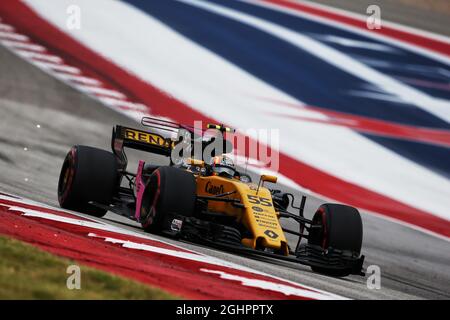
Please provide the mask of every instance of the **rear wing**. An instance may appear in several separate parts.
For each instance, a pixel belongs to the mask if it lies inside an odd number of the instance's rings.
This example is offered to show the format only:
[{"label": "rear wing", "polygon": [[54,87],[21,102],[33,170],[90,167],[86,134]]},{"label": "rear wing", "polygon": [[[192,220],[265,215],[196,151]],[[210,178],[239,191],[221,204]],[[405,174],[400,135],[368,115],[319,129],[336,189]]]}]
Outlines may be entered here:
[{"label": "rear wing", "polygon": [[117,125],[112,130],[111,148],[117,159],[119,170],[125,170],[128,162],[124,148],[126,147],[165,156],[170,156],[172,148],[172,142],[170,138],[165,138],[159,134]]},{"label": "rear wing", "polygon": [[155,133],[127,127],[116,125],[113,129],[113,150],[117,150],[124,147],[128,147],[139,150],[159,154],[165,156],[170,156],[174,142],[170,137],[166,138],[159,134]]}]

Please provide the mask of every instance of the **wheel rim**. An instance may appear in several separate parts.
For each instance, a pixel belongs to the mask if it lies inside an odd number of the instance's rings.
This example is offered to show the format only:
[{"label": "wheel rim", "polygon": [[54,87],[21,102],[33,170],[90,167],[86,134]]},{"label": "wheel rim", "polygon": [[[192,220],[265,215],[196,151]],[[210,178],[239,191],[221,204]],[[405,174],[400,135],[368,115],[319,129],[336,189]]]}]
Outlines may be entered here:
[{"label": "wheel rim", "polygon": [[[160,189],[160,176],[159,171],[155,171],[153,175],[151,176],[146,188],[147,189],[143,196],[141,207],[141,222],[144,227],[147,227],[153,224],[155,218],[157,202],[159,197]],[[150,192],[150,190],[156,190],[156,192]]]},{"label": "wheel rim", "polygon": [[328,245],[327,233],[326,224],[327,223],[326,218],[325,210],[323,208],[319,208],[313,218],[313,224],[315,225],[319,225],[321,226],[320,230],[314,230],[314,232],[311,232],[309,242],[310,243],[314,245],[318,245],[322,247],[324,249],[326,249]]},{"label": "wheel rim", "polygon": [[72,183],[74,175],[74,152],[72,149],[71,151],[66,157],[64,161],[59,179],[58,186],[58,198],[60,203],[64,202],[70,190]]}]

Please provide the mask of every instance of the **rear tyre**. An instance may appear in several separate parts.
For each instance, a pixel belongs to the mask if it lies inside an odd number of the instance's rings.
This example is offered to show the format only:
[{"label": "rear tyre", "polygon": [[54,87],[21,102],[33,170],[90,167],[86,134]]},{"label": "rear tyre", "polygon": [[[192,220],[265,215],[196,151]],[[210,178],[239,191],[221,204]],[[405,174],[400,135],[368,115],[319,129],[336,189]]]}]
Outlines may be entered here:
[{"label": "rear tyre", "polygon": [[98,217],[104,216],[107,211],[90,205],[89,202],[92,201],[105,205],[111,204],[118,180],[117,162],[114,155],[110,152],[91,147],[78,145],[72,147],[64,160],[59,179],[58,188],[58,200],[61,207],[64,208],[81,212]]},{"label": "rear tyre", "polygon": [[[363,233],[362,221],[359,212],[356,208],[344,205],[336,204],[322,204],[313,217],[313,225],[322,225],[322,228],[312,228],[310,234],[308,241],[309,244],[321,246],[325,250],[331,248],[340,250],[350,254],[355,257],[359,257],[362,245]],[[352,271],[351,269],[329,269],[321,267],[312,267],[312,270],[324,274],[341,277],[349,275]]]},{"label": "rear tyre", "polygon": [[163,230],[165,221],[171,213],[185,216],[192,216],[194,213],[196,194],[196,186],[195,177],[189,172],[175,167],[163,166],[155,170],[150,177],[147,183],[143,196],[140,215],[140,221],[142,226],[145,231],[158,234]]}]

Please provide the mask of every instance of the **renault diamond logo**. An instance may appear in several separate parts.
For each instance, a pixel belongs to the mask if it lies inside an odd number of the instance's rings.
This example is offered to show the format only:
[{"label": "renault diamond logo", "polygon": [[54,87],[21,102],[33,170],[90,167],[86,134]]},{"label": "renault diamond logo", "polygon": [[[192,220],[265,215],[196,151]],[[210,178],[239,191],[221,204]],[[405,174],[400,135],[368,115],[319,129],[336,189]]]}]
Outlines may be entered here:
[{"label": "renault diamond logo", "polygon": [[269,237],[273,239],[276,239],[278,237],[278,233],[277,235],[274,231],[270,230],[267,230],[263,233],[265,234]]}]

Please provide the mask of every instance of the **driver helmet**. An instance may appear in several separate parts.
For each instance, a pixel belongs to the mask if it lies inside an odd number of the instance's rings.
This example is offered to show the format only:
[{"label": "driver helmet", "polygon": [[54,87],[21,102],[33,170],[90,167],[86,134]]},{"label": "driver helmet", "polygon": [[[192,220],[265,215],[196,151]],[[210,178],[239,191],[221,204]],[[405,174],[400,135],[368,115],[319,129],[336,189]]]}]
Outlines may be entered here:
[{"label": "driver helmet", "polygon": [[236,174],[236,169],[233,161],[229,156],[225,155],[220,155],[222,156],[216,156],[211,159],[211,167],[213,174],[215,174],[221,176],[225,176],[231,178],[235,176]]}]

